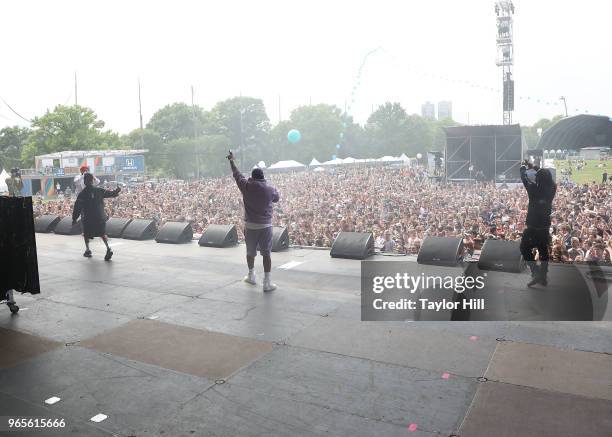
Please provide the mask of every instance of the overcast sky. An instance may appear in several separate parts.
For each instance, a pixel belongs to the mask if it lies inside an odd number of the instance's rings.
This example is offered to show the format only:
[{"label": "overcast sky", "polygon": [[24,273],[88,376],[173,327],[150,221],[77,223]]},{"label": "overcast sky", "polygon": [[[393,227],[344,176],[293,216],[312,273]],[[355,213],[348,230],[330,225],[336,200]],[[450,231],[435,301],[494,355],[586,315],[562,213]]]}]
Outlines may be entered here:
[{"label": "overcast sky", "polygon": [[[399,101],[411,113],[419,113],[423,101],[452,100],[455,120],[466,123],[501,123],[501,93],[489,89],[501,87],[501,71],[496,65],[494,0],[427,0],[367,1],[311,0],[127,1],[3,0],[0,4],[0,37],[3,62],[0,71],[0,96],[24,117],[31,118],[59,104],[74,103],[74,71],[78,76],[78,103],[93,108],[109,128],[124,134],[138,126],[137,78],[141,78],[143,115],[146,122],[156,110],[171,102],[191,102],[190,85],[195,87],[195,103],[208,110],[219,100],[241,94],[263,98],[272,124],[278,123],[280,98],[282,119],[288,118],[291,108],[310,103],[350,104],[353,86],[364,55],[375,48],[382,48],[367,58],[351,112],[358,122],[365,122],[372,108],[387,101]],[[566,95],[570,114],[588,113],[612,115],[612,62],[609,31],[612,3],[605,0],[583,0],[579,2],[544,0],[516,0],[515,39],[516,122],[525,124],[563,112],[558,96]],[[0,101],[0,126],[25,124]]]}]

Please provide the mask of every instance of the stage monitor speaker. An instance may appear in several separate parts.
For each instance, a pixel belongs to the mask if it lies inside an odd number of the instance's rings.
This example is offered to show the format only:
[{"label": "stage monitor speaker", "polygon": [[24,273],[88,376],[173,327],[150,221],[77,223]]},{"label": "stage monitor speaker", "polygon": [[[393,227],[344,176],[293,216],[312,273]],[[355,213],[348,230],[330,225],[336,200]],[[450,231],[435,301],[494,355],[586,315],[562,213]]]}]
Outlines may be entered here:
[{"label": "stage monitor speaker", "polygon": [[360,260],[366,259],[370,256],[374,254],[374,241],[372,233],[348,232],[340,232],[334,241],[331,248],[330,255],[333,258],[359,259]]},{"label": "stage monitor speaker", "polygon": [[166,222],[158,232],[155,238],[157,243],[168,243],[173,244],[186,243],[191,241],[193,237],[193,230],[189,222]]},{"label": "stage monitor speaker", "polygon": [[49,233],[53,232],[61,218],[56,215],[41,215],[43,216],[35,217],[34,222],[35,232],[40,233]]},{"label": "stage monitor speaker", "polygon": [[153,220],[143,219],[133,219],[125,228],[121,237],[125,239],[140,240],[149,240],[155,238],[157,231],[157,226]]},{"label": "stage monitor speaker", "polygon": [[520,251],[520,242],[516,241],[512,241],[488,239],[483,245],[478,264],[479,269],[484,270],[489,270],[515,273],[519,273],[523,271],[526,266]]},{"label": "stage monitor speaker", "polygon": [[79,235],[82,233],[81,222],[80,218],[74,226],[72,223],[72,216],[63,217],[56,225],[54,229],[54,234],[65,235]]},{"label": "stage monitor speaker", "polygon": [[289,246],[289,235],[286,227],[280,227],[276,226],[273,227],[272,248],[272,252],[277,252],[287,250]]},{"label": "stage monitor speaker", "polygon": [[235,225],[226,225],[210,224],[200,238],[198,243],[200,246],[221,248],[224,247],[228,247],[236,245],[238,241],[238,237],[237,230]]},{"label": "stage monitor speaker", "polygon": [[443,266],[451,267],[456,266],[461,262],[463,255],[463,239],[459,237],[458,238],[446,237],[436,237],[430,236],[425,238],[417,257],[417,263],[421,264]]},{"label": "stage monitor speaker", "polygon": [[133,220],[129,218],[114,218],[112,217],[107,220],[106,225],[106,233],[108,237],[113,238],[121,238],[125,229],[129,224]]}]

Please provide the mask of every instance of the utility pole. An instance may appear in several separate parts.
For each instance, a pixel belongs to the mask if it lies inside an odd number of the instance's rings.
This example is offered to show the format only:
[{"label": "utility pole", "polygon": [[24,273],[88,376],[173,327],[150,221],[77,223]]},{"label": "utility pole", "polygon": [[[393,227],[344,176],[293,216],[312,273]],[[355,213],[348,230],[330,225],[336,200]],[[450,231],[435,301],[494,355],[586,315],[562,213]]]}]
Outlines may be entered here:
[{"label": "utility pole", "polygon": [[196,143],[198,134],[195,103],[194,102],[194,88],[195,87],[191,86],[191,94],[192,110],[193,116],[194,138],[194,149],[196,161],[196,176],[199,181],[200,178],[200,169],[199,154],[197,149],[197,145]]},{"label": "utility pole", "polygon": [[561,100],[564,102],[565,113],[565,117],[568,117],[568,112],[566,98],[565,96],[561,96],[560,99]]},{"label": "utility pole", "polygon": [[138,93],[139,109],[140,129],[141,148],[144,148],[144,140],[143,121],[142,113],[141,98],[141,89],[140,78],[138,78]]},{"label": "utility pole", "polygon": [[74,84],[75,102],[75,106],[79,105],[78,104],[78,93],[77,78],[77,74],[75,70],[74,77]]}]

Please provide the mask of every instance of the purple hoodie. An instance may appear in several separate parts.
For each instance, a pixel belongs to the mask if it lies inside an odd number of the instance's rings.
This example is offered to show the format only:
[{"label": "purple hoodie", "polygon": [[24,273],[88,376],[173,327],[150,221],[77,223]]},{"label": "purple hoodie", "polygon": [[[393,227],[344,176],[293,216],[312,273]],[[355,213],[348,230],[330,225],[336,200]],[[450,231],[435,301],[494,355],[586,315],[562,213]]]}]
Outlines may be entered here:
[{"label": "purple hoodie", "polygon": [[233,172],[233,176],[239,188],[243,195],[243,200],[245,212],[245,222],[249,223],[264,224],[272,224],[273,207],[272,203],[279,202],[279,196],[277,191],[274,187],[267,185],[266,179],[256,179],[250,178],[247,180],[236,168]]}]

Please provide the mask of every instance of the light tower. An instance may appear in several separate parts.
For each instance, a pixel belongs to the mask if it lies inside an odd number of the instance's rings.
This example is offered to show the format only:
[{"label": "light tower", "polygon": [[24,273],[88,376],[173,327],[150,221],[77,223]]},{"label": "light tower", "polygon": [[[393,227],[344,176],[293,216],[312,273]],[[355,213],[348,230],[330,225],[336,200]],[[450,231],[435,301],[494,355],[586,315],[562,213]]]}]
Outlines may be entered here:
[{"label": "light tower", "polygon": [[497,17],[497,66],[502,67],[503,77],[503,125],[510,125],[512,122],[512,113],[514,109],[514,88],[513,69],[514,57],[513,34],[513,17],[515,12],[515,8],[512,1],[503,0],[495,2],[495,10]]}]

